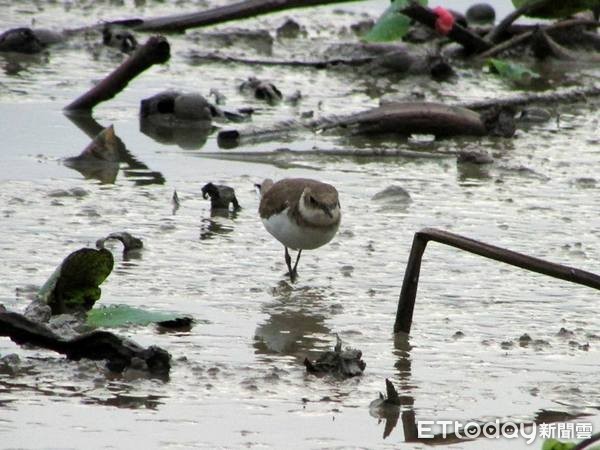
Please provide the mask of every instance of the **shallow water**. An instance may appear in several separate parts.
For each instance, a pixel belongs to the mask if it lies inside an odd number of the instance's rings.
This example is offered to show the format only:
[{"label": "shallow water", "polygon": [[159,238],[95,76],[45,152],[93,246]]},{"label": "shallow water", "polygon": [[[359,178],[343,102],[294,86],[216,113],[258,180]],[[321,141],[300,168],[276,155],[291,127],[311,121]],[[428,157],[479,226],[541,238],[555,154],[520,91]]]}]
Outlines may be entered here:
[{"label": "shallow water", "polygon": [[[370,79],[354,72],[212,63],[189,65],[191,52],[198,50],[196,31],[184,36],[169,36],[173,52],[169,64],[148,70],[116,98],[94,109],[94,122],[76,124],[62,114],[62,108],[120,62],[122,55],[87,42],[54,49],[50,55],[16,60],[0,54],[0,224],[0,304],[22,312],[32,295],[67,254],[113,232],[127,230],[145,241],[141,257],[127,260],[114,245],[115,269],[102,287],[102,304],[121,304],[190,314],[199,321],[190,333],[158,333],[152,326],[116,330],[143,345],[160,345],[174,356],[169,381],[107,374],[96,364],[68,361],[48,351],[19,348],[6,339],[0,340],[0,355],[18,353],[24,369],[16,374],[0,374],[0,433],[3,448],[151,448],[232,447],[305,448],[425,448],[425,443],[405,443],[411,415],[421,420],[532,420],[543,410],[590,414],[597,431],[600,424],[596,362],[600,353],[597,291],[498,264],[433,243],[425,254],[410,341],[394,340],[392,328],[404,270],[414,232],[424,227],[437,227],[564,264],[598,273],[600,234],[597,168],[600,163],[598,102],[556,107],[552,121],[520,130],[513,139],[481,138],[432,142],[354,140],[333,134],[299,133],[275,142],[254,143],[231,150],[219,149],[214,131],[203,145],[161,143],[140,132],[137,115],[140,100],[169,87],[206,94],[216,86],[227,98],[227,107],[256,106],[252,125],[262,126],[312,110],[319,116],[357,111],[379,104],[379,95],[402,97],[418,89],[430,99],[460,100],[513,94],[501,80],[460,68],[460,79],[442,84],[416,77]],[[266,233],[257,217],[258,202],[253,182],[302,175],[332,182],[339,190],[344,218],[339,233],[329,246],[303,254],[298,282],[290,287],[284,275],[283,248]],[[34,21],[40,26],[73,27],[109,18],[158,15],[207,6],[205,1],[147,2],[137,10],[131,1],[53,3],[0,1],[2,30]],[[275,28],[292,16],[308,30],[306,40],[274,41],[273,56],[305,55],[334,41],[357,39],[339,30],[368,16],[377,17],[387,1],[289,12],[212,28]],[[121,167],[114,184],[103,184],[63,165],[62,158],[77,155],[91,140],[85,131],[112,124],[132,155]],[[363,352],[367,367],[363,377],[342,381],[306,375],[302,360],[335,345],[335,334]],[[391,378],[403,399],[402,422],[383,440],[384,424],[370,416],[368,405],[384,388],[384,378]],[[236,87],[251,74],[273,81],[286,96],[300,89],[304,95],[297,107],[284,103],[272,108],[240,93]],[[233,186],[243,208],[236,216],[213,217],[200,189],[208,181]],[[422,156],[370,158],[301,153],[312,148],[320,150],[385,148],[421,152]],[[598,83],[599,68],[582,66],[575,71],[557,64],[550,68],[557,83]],[[456,149],[484,149],[494,156],[494,164],[477,168],[456,163]],[[524,441],[478,440],[451,445],[455,449],[530,448]],[[393,184],[409,192],[411,202],[369,202],[374,195]],[[235,46],[221,50],[226,54],[261,55],[254,49]],[[549,344],[520,346],[517,339],[524,333]],[[171,198],[176,189],[182,206],[174,213]],[[556,336],[562,326],[575,333],[571,338]],[[280,148],[292,151],[266,155],[261,152]],[[590,345],[586,352],[570,341]]]}]

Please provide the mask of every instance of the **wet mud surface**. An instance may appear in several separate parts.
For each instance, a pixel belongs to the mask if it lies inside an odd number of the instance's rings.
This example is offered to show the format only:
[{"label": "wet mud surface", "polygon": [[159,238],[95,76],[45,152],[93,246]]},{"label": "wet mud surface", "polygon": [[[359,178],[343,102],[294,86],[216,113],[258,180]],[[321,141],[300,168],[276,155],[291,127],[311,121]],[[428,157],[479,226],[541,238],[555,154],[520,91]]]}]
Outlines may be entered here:
[{"label": "wet mud surface", "polygon": [[[321,115],[352,113],[377,106],[380,99],[423,95],[431,101],[465,101],[515,94],[502,80],[466,67],[457,67],[458,77],[442,84],[420,76],[368,77],[356,70],[263,66],[218,62],[194,62],[193,52],[216,51],[241,57],[306,57],[336,41],[357,41],[350,25],[380,15],[382,2],[341,5],[284,13],[168,36],[172,49],[171,62],[142,74],[118,96],[94,109],[93,121],[68,119],[61,110],[127,56],[84,39],[60,45],[45,53],[20,58],[0,54],[0,303],[21,313],[64,256],[115,232],[127,231],[144,241],[143,249],[126,256],[114,238],[103,243],[115,255],[115,269],[102,286],[102,303],[180,312],[197,320],[192,330],[165,333],[152,326],[114,329],[145,347],[156,344],[174,355],[169,379],[155,379],[134,371],[120,375],[108,374],[100,362],[72,362],[44,350],[19,348],[7,339],[0,340],[0,358],[16,352],[20,361],[0,361],[0,436],[5,447],[34,448],[126,447],[169,448],[259,447],[268,448],[425,448],[427,443],[409,442],[405,420],[533,420],[543,409],[583,415],[600,427],[597,363],[600,352],[599,292],[505,266],[432,243],[425,254],[410,339],[394,338],[392,330],[402,279],[414,232],[424,227],[440,228],[542,258],[598,273],[600,256],[598,101],[550,107],[550,120],[520,125],[514,138],[470,137],[435,141],[423,136],[406,139],[351,137],[333,133],[299,132],[274,141],[252,142],[230,150],[219,148],[215,132],[228,126],[215,119],[214,128],[191,134],[182,129],[159,139],[140,130],[138,116],[140,100],[169,89],[199,93],[212,100],[210,89],[218,89],[228,109],[255,108],[249,126],[264,126],[306,114]],[[282,246],[268,235],[260,222],[254,182],[284,177],[311,177],[334,184],[339,192],[343,216],[338,235],[325,247],[303,253],[296,284],[287,282]],[[115,6],[110,2],[75,2],[70,9],[56,3],[0,2],[3,29],[28,24],[60,28],[120,17],[161,15],[181,11],[169,2]],[[361,349],[366,368],[363,375],[344,380],[307,374],[302,362],[334,347],[337,333],[346,345]],[[79,155],[99,131],[111,124],[126,148],[108,174],[75,170],[63,164],[64,159]],[[556,62],[542,66],[554,85],[586,85],[600,82],[598,66]],[[395,384],[401,403],[399,424],[391,431],[368,411],[388,377]],[[208,182],[234,188],[239,211],[212,211],[201,190]],[[252,76],[275,84],[284,98],[273,106],[239,90],[240,84]],[[272,41],[261,34],[226,45],[217,33],[231,29],[269,30]],[[522,441],[479,441],[455,443],[452,448],[530,448]],[[291,16],[303,29],[298,38],[279,38],[274,31]],[[377,150],[398,153],[391,157],[339,156],[340,150]],[[460,152],[487,152],[484,165],[456,156]],[[203,8],[206,2],[188,1],[186,9]],[[299,90],[302,94],[296,103],[284,100]]]}]

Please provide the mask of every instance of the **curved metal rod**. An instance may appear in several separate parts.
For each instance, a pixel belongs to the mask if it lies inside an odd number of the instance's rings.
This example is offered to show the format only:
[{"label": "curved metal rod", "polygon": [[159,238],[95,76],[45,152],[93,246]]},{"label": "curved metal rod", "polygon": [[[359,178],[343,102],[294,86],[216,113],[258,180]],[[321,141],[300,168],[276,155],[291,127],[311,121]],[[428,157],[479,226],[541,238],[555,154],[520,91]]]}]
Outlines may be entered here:
[{"label": "curved metal rod", "polygon": [[425,228],[415,233],[400,295],[394,328],[394,332],[410,333],[418,285],[422,257],[428,241],[435,241],[491,259],[564,280],[598,289],[600,289],[600,276],[593,273],[543,260],[445,231],[431,228]]}]

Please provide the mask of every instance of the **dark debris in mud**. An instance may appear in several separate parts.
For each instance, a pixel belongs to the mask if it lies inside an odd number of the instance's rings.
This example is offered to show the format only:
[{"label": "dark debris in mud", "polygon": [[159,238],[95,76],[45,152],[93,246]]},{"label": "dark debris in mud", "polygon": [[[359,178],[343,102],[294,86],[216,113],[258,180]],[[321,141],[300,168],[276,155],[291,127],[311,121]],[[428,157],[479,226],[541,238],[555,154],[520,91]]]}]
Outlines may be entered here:
[{"label": "dark debris in mud", "polygon": [[324,375],[326,374],[344,378],[357,376],[362,374],[366,367],[366,363],[362,359],[362,352],[357,349],[347,348],[342,351],[342,342],[340,338],[336,336],[337,342],[333,351],[328,351],[324,352],[318,357],[316,361],[312,362],[307,358],[303,361],[308,373]]},{"label": "dark debris in mud", "polygon": [[161,348],[154,346],[144,348],[129,340],[117,336],[107,331],[94,331],[66,339],[56,334],[43,324],[34,322],[22,315],[14,312],[0,312],[0,335],[8,337],[19,345],[32,345],[52,350],[65,355],[68,359],[77,360],[84,358],[94,360],[106,360],[106,365],[109,370],[116,372],[122,372],[129,367],[144,369],[153,375],[168,375],[170,368],[170,354]]},{"label": "dark debris in mud", "polygon": [[222,185],[216,185],[210,182],[203,186],[201,190],[203,198],[206,199],[210,197],[211,207],[212,210],[229,210],[231,204],[233,211],[237,211],[241,209],[241,207],[235,195],[234,189],[228,186]]},{"label": "dark debris in mud", "polygon": [[103,249],[107,240],[117,240],[121,242],[123,246],[123,252],[127,253],[134,250],[141,250],[143,247],[143,241],[139,238],[136,237],[125,231],[120,232],[115,232],[111,233],[107,236],[96,241],[96,248]]}]

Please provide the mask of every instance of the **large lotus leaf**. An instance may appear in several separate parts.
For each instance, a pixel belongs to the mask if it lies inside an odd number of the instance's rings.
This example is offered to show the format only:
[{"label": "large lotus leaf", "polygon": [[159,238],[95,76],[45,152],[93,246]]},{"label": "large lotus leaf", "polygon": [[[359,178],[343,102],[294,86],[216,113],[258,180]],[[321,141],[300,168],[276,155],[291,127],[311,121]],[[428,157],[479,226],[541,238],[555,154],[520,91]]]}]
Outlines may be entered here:
[{"label": "large lotus leaf", "polygon": [[183,321],[189,322],[191,320],[177,313],[158,311],[149,311],[125,305],[110,305],[90,310],[87,315],[87,324],[93,327],[103,327],[107,328],[120,327],[127,325],[138,325],[145,326],[154,323],[174,322]]},{"label": "large lotus leaf", "polygon": [[[600,8],[600,0],[566,0],[564,1],[554,1],[549,3],[543,7],[535,9],[533,12],[527,15],[531,17],[546,18],[560,18],[567,17],[581,11],[596,8]],[[541,0],[511,0],[516,9],[528,4],[537,3]]]},{"label": "large lotus leaf", "polygon": [[[409,32],[411,19],[405,15],[399,12],[410,4],[410,0],[393,0],[391,4],[377,21],[371,30],[364,36],[364,40],[368,42],[384,42],[396,40],[401,38]],[[417,2],[424,6],[427,6],[427,0],[420,0]]]},{"label": "large lotus leaf", "polygon": [[113,257],[110,251],[103,249],[82,248],[67,256],[42,287],[37,297],[50,306],[53,314],[71,313],[90,310],[102,294],[99,286],[111,273],[114,263]]}]

